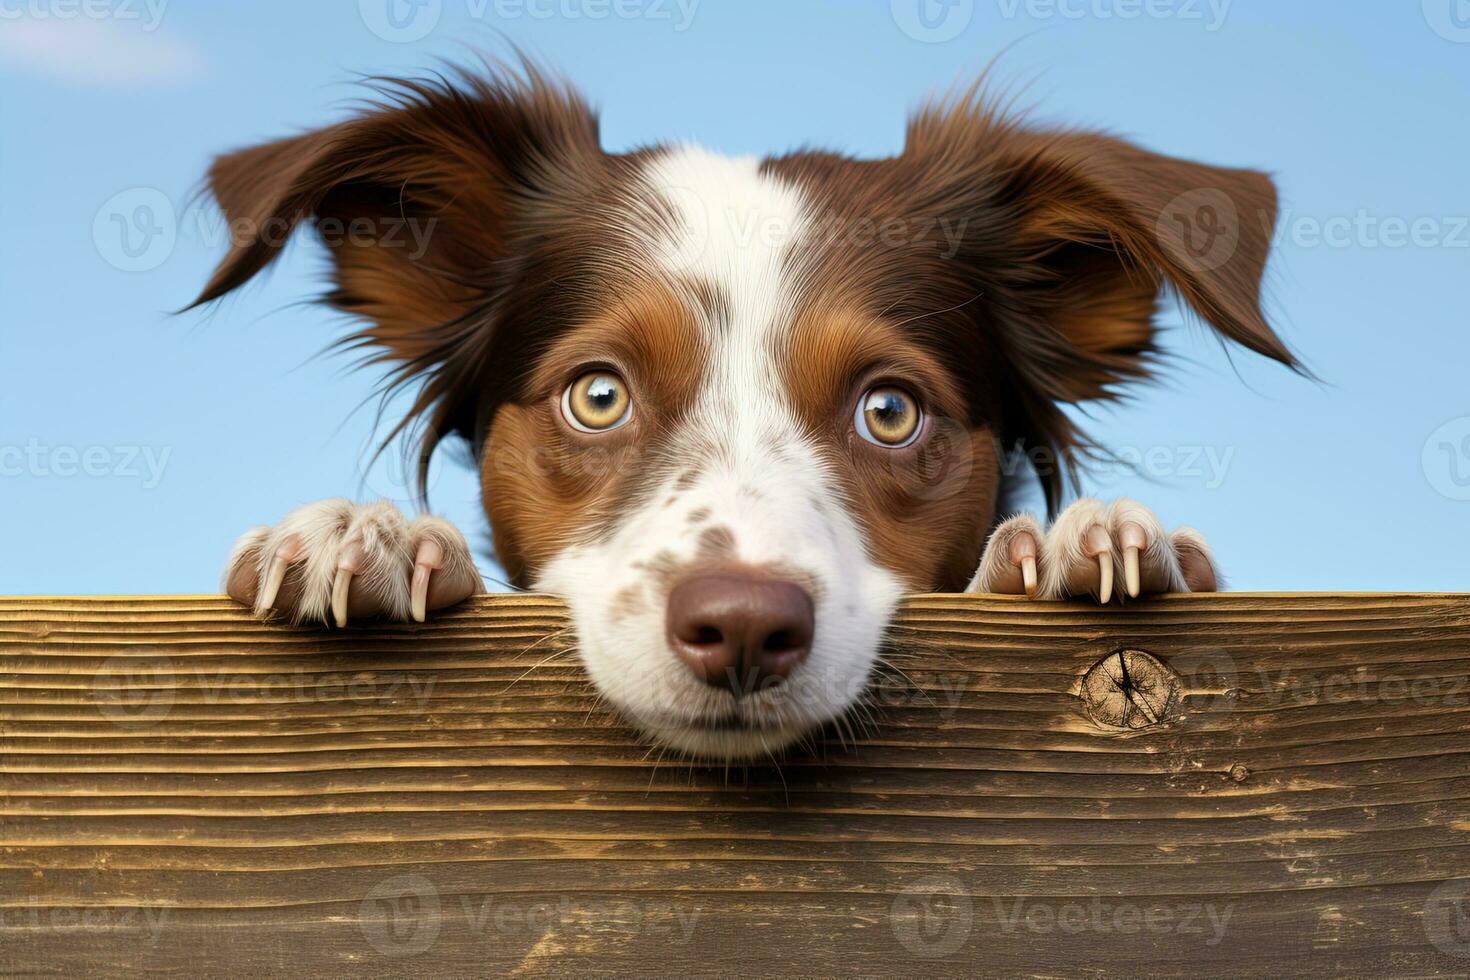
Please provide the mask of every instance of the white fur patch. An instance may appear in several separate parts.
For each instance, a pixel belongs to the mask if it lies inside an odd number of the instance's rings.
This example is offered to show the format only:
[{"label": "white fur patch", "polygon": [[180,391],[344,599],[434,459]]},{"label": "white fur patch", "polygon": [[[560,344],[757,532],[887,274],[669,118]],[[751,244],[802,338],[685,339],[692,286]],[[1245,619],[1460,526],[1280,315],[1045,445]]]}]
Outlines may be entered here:
[{"label": "white fur patch", "polygon": [[[818,446],[804,437],[783,385],[776,358],[785,346],[800,293],[799,275],[792,272],[809,215],[800,190],[760,171],[758,159],[721,157],[696,148],[682,148],[653,158],[645,171],[646,193],[657,196],[676,218],[663,234],[642,244],[675,285],[692,282],[716,288],[721,301],[712,315],[691,294],[689,307],[703,317],[710,353],[699,394],[675,440],[663,486],[606,539],[569,548],[547,565],[535,584],[568,598],[586,668],[602,691],[660,741],[701,756],[754,757],[773,752],[845,710],[861,696],[901,588],[896,576],[869,560],[861,530],[841,504],[840,489]],[[698,681],[666,646],[665,626],[668,568],[686,568],[699,559],[702,539],[712,530],[733,542],[733,559],[744,564],[779,567],[811,586],[817,625],[811,654],[784,685],[740,700]],[[747,727],[712,730],[699,723],[735,716]]]}]

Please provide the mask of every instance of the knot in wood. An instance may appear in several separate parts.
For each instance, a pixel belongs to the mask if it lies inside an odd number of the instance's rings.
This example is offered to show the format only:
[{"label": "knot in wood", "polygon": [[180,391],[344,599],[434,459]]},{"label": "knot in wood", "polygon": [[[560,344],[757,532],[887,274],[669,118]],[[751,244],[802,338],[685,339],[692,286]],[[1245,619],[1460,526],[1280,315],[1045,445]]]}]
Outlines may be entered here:
[{"label": "knot in wood", "polygon": [[1143,730],[1162,724],[1177,706],[1182,690],[1182,684],[1178,674],[1144,650],[1125,649],[1104,657],[1087,671],[1081,682],[1080,695],[1092,720],[1100,726],[1114,729]]}]

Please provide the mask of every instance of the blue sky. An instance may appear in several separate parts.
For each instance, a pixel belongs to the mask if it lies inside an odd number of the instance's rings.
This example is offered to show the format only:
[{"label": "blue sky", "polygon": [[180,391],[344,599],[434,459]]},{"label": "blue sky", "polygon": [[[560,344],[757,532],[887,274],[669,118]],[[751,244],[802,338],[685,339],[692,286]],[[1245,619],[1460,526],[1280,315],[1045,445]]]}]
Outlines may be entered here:
[{"label": "blue sky", "polygon": [[[1470,199],[1470,1],[1338,3],[1267,0],[388,0],[259,0],[245,5],[176,0],[0,0],[0,440],[0,593],[212,592],[234,536],[322,496],[412,498],[392,454],[366,472],[375,377],[321,351],[345,329],[340,317],[301,302],[316,290],[323,260],[316,245],[301,241],[267,279],[206,313],[168,314],[191,300],[224,247],[217,220],[188,201],[213,153],[340,118],[357,73],[409,72],[511,42],[563,72],[601,107],[607,148],[691,138],[723,152],[768,153],[810,143],[870,156],[898,151],[906,110],[1001,56],[996,77],[1023,83],[1042,119],[1113,129],[1162,152],[1274,172],[1284,205],[1269,282],[1271,319],[1322,380],[1316,384],[1238,350],[1227,356],[1203,329],[1170,315],[1164,344],[1178,361],[1162,383],[1140,390],[1128,405],[1094,410],[1089,427],[1101,443],[1142,462],[1143,473],[1101,472],[1086,482],[1091,493],[1138,496],[1170,523],[1192,523],[1210,537],[1235,589],[1463,590],[1470,586]],[[435,468],[430,500],[481,545],[488,541],[471,473],[449,458]]]}]

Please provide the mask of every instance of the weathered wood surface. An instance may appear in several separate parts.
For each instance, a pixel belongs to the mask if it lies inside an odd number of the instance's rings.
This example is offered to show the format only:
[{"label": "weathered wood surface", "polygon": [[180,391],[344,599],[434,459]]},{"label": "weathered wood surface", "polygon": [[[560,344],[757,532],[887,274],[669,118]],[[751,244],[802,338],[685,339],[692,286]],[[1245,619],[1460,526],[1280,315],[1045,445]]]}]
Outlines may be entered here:
[{"label": "weathered wood surface", "polygon": [[[0,971],[9,974],[235,976],[306,972],[427,977],[501,972],[1147,974],[1463,974],[1470,962],[1470,596],[1241,595],[1168,597],[1119,611],[983,597],[916,596],[904,605],[890,657],[905,674],[874,688],[875,726],[846,748],[834,736],[819,754],[748,772],[651,764],[646,748],[596,703],[571,655],[560,653],[561,606],[544,596],[483,597],[424,626],[317,631],[258,625],[220,597],[0,599]],[[1136,676],[1156,658],[1171,670],[1126,711],[1083,699],[1088,668],[1126,648]],[[1104,729],[1094,717],[1141,728]]]}]

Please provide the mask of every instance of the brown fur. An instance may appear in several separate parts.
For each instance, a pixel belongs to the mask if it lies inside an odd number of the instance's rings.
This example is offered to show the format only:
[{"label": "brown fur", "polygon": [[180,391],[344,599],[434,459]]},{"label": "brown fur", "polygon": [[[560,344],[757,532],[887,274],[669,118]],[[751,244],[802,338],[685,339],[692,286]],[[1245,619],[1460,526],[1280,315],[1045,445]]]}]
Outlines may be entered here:
[{"label": "brown fur", "polygon": [[[797,317],[785,359],[787,387],[799,416],[828,451],[847,495],[847,504],[867,534],[871,556],[915,589],[961,589],[972,573],[995,507],[997,487],[994,439],[987,426],[969,427],[969,401],[959,376],[896,324],[850,306],[814,303]],[[895,450],[874,446],[858,436],[852,428],[853,407],[863,391],[880,382],[897,382],[923,402],[927,433],[911,447]]]},{"label": "brown fur", "polygon": [[[847,504],[868,532],[872,555],[915,588],[958,588],[974,568],[1002,487],[996,445],[1065,453],[1084,439],[1058,405],[1103,398],[1149,371],[1157,295],[1169,287],[1223,336],[1290,365],[1296,363],[1259,313],[1260,281],[1275,213],[1275,192],[1265,176],[1169,159],[1102,135],[1030,130],[970,96],[916,114],[900,156],[870,162],[804,152],[767,161],[765,171],[800,186],[828,234],[792,254],[811,292],[782,353],[803,424],[821,436],[846,484]],[[197,301],[210,301],[238,287],[275,258],[296,224],[365,221],[371,229],[410,219],[433,228],[427,251],[417,258],[380,240],[331,242],[336,284],[328,302],[369,322],[348,341],[396,364],[391,385],[423,381],[408,420],[425,426],[420,475],[439,440],[457,434],[477,448],[486,509],[502,562],[518,585],[566,544],[600,532],[670,472],[654,461],[698,383],[703,344],[693,315],[719,317],[726,300],[715,283],[654,283],[628,246],[630,233],[668,219],[657,204],[637,197],[638,167],[657,148],[616,156],[599,149],[597,119],[577,96],[528,69],[386,84],[377,103],[337,126],[220,157],[210,171],[211,188],[233,226],[232,247]],[[557,423],[557,394],[583,362],[611,360],[627,374],[638,399],[633,422],[593,443]],[[914,388],[930,412],[930,433],[911,449],[886,452],[856,441],[847,423],[858,386],[875,370]],[[1226,201],[1236,216],[1227,257],[1202,264],[1168,211],[1170,203],[1201,192]],[[1041,475],[1053,506],[1064,488],[1065,467]],[[879,239],[847,233],[864,225],[896,232]],[[696,459],[676,484],[687,489],[698,476]]]},{"label": "brown fur", "polygon": [[[670,290],[649,282],[640,293],[610,301],[604,314],[563,334],[541,355],[525,385],[499,408],[479,460],[483,497],[496,534],[497,554],[513,581],[520,582],[569,543],[587,539],[608,528],[616,517],[642,501],[660,471],[658,456],[696,392],[705,340],[686,303]],[[627,425],[592,437],[572,430],[559,420],[561,392],[590,361],[618,370],[635,394],[635,408]]]}]

